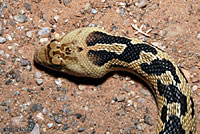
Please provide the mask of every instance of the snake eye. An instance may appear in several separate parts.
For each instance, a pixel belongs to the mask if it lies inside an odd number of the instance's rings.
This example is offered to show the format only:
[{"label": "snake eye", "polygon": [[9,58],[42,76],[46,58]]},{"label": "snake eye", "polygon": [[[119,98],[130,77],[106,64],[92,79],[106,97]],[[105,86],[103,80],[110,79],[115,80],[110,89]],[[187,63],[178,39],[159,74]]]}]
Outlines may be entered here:
[{"label": "snake eye", "polygon": [[83,48],[82,47],[78,47],[78,52],[84,51],[83,50]]}]

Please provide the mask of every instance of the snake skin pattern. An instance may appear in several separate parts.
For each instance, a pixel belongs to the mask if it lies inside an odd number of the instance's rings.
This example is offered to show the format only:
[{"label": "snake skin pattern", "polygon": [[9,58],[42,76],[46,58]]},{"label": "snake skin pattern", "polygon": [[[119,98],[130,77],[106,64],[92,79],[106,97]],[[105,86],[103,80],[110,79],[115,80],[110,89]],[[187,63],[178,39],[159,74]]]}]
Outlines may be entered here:
[{"label": "snake skin pattern", "polygon": [[114,36],[98,28],[91,28],[87,27],[77,29],[58,39],[53,40],[48,44],[39,49],[34,56],[36,62],[48,68],[66,73],[71,75],[87,77],[98,78],[102,77],[108,72],[121,70],[130,72],[139,76],[150,86],[156,98],[158,109],[158,121],[157,134],[195,134],[195,119],[194,104],[189,84],[182,71],[167,54],[158,48],[148,43],[132,38]]}]

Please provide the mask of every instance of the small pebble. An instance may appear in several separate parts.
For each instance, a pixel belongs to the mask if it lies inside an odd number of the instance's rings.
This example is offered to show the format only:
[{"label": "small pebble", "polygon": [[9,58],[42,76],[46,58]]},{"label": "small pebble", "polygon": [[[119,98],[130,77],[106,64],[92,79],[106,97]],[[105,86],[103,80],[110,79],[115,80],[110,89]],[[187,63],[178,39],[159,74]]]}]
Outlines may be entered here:
[{"label": "small pebble", "polygon": [[80,89],[81,91],[86,89],[88,87],[85,85],[79,85],[78,87],[79,91]]},{"label": "small pebble", "polygon": [[40,30],[39,30],[38,34],[39,36],[44,35],[46,35],[50,33],[50,31],[49,27],[45,27],[43,28]]},{"label": "small pebble", "polygon": [[37,118],[43,121],[44,121],[44,117],[42,113],[38,113],[36,116]]},{"label": "small pebble", "polygon": [[32,31],[27,31],[26,34],[27,37],[32,38]]},{"label": "small pebble", "polygon": [[2,37],[0,37],[0,44],[2,44],[6,42],[6,39]]},{"label": "small pebble", "polygon": [[61,124],[61,122],[63,118],[62,114],[57,114],[59,115],[56,115],[54,119],[57,124]]},{"label": "small pebble", "polygon": [[0,36],[2,36],[4,32],[2,21],[0,19]]},{"label": "small pebble", "polygon": [[69,128],[71,127],[66,123],[64,123],[64,125],[62,129],[62,131],[64,131],[68,129]]},{"label": "small pebble", "polygon": [[196,38],[200,40],[200,32],[196,37]]},{"label": "small pebble", "polygon": [[144,122],[149,125],[153,125],[150,121],[150,116],[149,115],[145,115],[144,118]]},{"label": "small pebble", "polygon": [[23,121],[23,117],[21,116],[15,116],[17,117],[12,117],[11,120],[13,126],[17,127],[21,126]]},{"label": "small pebble", "polygon": [[145,7],[147,3],[146,4],[146,0],[139,0],[139,1],[136,6],[138,6],[140,8],[144,8]]},{"label": "small pebble", "polygon": [[150,96],[151,95],[150,92],[146,91],[148,90],[142,89],[140,92],[144,94],[146,96]]},{"label": "small pebble", "polygon": [[125,8],[122,8],[120,12],[120,16],[123,17],[125,16]]},{"label": "small pebble", "polygon": [[0,54],[1,56],[4,55],[4,50],[0,50]]},{"label": "small pebble", "polygon": [[7,59],[11,56],[9,54],[5,54],[5,58]]},{"label": "small pebble", "polygon": [[99,11],[97,10],[92,8],[91,12],[94,14],[95,14]]},{"label": "small pebble", "polygon": [[88,13],[90,13],[92,10],[92,5],[89,3],[88,2],[85,6],[84,10]]},{"label": "small pebble", "polygon": [[141,131],[142,130],[142,126],[141,125],[137,125],[137,127],[136,128]]},{"label": "small pebble", "polygon": [[12,79],[8,79],[5,84],[8,85],[12,82]]},{"label": "small pebble", "polygon": [[24,66],[25,66],[29,65],[29,61],[27,60],[22,59],[21,61],[21,65]]},{"label": "small pebble", "polygon": [[59,16],[54,16],[54,19],[57,23],[58,21]]},{"label": "small pebble", "polygon": [[78,128],[78,132],[83,132],[85,129],[86,128]]},{"label": "small pebble", "polygon": [[48,42],[48,38],[41,38],[39,42],[43,44],[47,43]]},{"label": "small pebble", "polygon": [[38,105],[37,104],[33,104],[30,109],[30,111],[34,113],[35,112],[38,110]]},{"label": "small pebble", "polygon": [[79,119],[83,116],[82,115],[78,113],[79,114],[75,114],[76,118]]},{"label": "small pebble", "polygon": [[126,97],[124,96],[126,95],[118,95],[117,97],[116,95],[116,99],[115,97],[116,101],[120,102],[124,101]]},{"label": "small pebble", "polygon": [[65,6],[67,7],[72,0],[63,0]]},{"label": "small pebble", "polygon": [[193,91],[196,91],[198,88],[197,84],[196,86],[195,84],[192,88]]},{"label": "small pebble", "polygon": [[29,11],[31,10],[31,4],[27,3],[25,3],[25,9]]},{"label": "small pebble", "polygon": [[24,15],[15,15],[14,18],[14,20],[18,22],[23,23],[28,21],[28,18]]},{"label": "small pebble", "polygon": [[41,78],[42,76],[43,75],[39,72],[36,72],[35,74],[36,78]]},{"label": "small pebble", "polygon": [[33,129],[30,134],[40,134],[40,129],[38,124],[36,122],[35,125]]},{"label": "small pebble", "polygon": [[52,128],[53,127],[53,123],[49,123],[47,124],[48,128]]},{"label": "small pebble", "polygon": [[25,11],[24,10],[20,10],[19,14],[20,13],[22,15],[26,14],[25,13]]},{"label": "small pebble", "polygon": [[61,79],[57,78],[59,79],[57,79],[54,81],[55,83],[58,87],[62,87],[62,83]]},{"label": "small pebble", "polygon": [[6,36],[7,40],[12,41],[12,39],[11,35],[7,34]]},{"label": "small pebble", "polygon": [[196,53],[198,59],[200,60],[200,52],[198,53]]},{"label": "small pebble", "polygon": [[39,85],[43,84],[43,79],[38,79],[37,78],[36,83]]}]

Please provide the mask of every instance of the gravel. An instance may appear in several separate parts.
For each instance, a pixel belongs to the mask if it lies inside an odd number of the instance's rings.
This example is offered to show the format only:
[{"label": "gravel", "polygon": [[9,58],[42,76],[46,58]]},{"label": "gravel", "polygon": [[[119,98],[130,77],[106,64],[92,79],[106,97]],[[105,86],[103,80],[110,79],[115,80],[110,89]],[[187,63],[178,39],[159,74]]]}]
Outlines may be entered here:
[{"label": "gravel", "polygon": [[67,7],[72,0],[63,0],[65,6]]},{"label": "gravel", "polygon": [[140,7],[138,8],[142,8],[146,7],[147,3],[146,0],[139,0],[139,1],[136,6]]},{"label": "gravel", "polygon": [[82,127],[80,128],[78,128],[78,132],[82,132],[86,129]]},{"label": "gravel", "polygon": [[23,15],[15,15],[14,18],[14,20],[18,22],[23,23],[27,22],[28,20],[27,16]]},{"label": "gravel", "polygon": [[31,4],[29,3],[25,3],[25,9],[28,11],[32,10],[31,9]]},{"label": "gravel", "polygon": [[0,44],[2,44],[6,42],[6,39],[4,37],[0,37]]},{"label": "gravel", "polygon": [[46,35],[50,33],[50,31],[49,27],[45,27],[43,28],[40,30],[39,30],[38,34],[39,36]]},{"label": "gravel", "polygon": [[63,119],[63,115],[61,114],[57,114],[54,119],[57,124],[61,124],[61,122]]},{"label": "gravel", "polygon": [[36,78],[41,78],[42,76],[43,75],[39,72],[36,72],[35,74]]},{"label": "gravel", "polygon": [[25,66],[29,65],[29,61],[27,60],[22,59],[21,62],[21,66]]},{"label": "gravel", "polygon": [[0,19],[0,36],[2,36],[4,32],[2,21]]},{"label": "gravel", "polygon": [[37,85],[42,85],[43,83],[43,79],[37,79],[36,81]]}]

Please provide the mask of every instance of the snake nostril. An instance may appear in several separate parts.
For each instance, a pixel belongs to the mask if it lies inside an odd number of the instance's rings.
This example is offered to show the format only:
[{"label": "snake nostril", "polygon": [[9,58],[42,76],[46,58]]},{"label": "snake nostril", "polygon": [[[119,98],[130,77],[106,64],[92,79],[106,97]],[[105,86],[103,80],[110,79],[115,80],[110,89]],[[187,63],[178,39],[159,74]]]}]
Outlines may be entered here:
[{"label": "snake nostril", "polygon": [[71,50],[68,46],[66,49],[65,47],[65,54],[68,54],[66,55],[71,54]]}]

